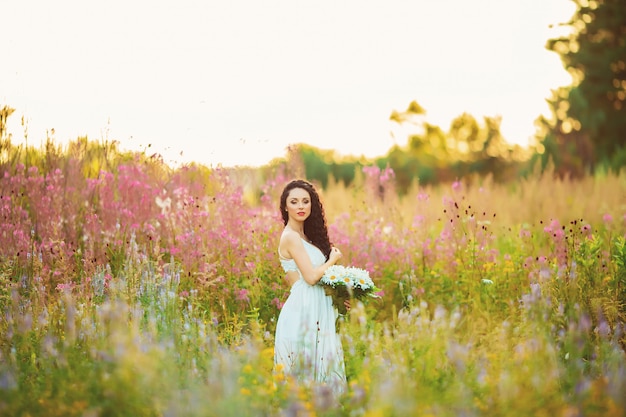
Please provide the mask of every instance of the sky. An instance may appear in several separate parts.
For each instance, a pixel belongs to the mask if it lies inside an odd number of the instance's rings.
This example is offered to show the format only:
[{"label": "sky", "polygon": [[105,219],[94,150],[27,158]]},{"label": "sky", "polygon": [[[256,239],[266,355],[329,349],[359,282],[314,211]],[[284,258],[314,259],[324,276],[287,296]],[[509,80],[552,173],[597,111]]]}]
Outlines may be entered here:
[{"label": "sky", "polygon": [[540,114],[550,114],[545,100],[552,89],[572,83],[556,54],[545,49],[546,40],[560,34],[558,24],[567,21],[575,11],[570,0],[313,0],[180,0],[176,1],[110,0],[14,0],[3,3],[0,21],[0,104],[16,109],[7,126],[14,143],[42,144],[48,134],[61,144],[83,135],[95,140],[118,140],[122,149],[155,151],[170,163],[199,162],[212,166],[261,165],[286,154],[288,144],[302,143],[348,155],[372,157],[384,155],[394,144],[406,145],[408,130],[388,120],[393,110],[403,111],[415,99],[426,111],[426,121],[447,130],[452,119],[466,111],[478,118],[502,116],[501,132],[508,141],[525,145],[535,132],[534,121]]}]

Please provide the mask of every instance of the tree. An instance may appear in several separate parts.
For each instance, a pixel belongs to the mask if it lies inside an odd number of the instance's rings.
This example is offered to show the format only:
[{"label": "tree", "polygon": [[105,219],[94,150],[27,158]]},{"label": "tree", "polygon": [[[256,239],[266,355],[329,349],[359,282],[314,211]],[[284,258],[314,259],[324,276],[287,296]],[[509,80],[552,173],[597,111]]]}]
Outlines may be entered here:
[{"label": "tree", "polygon": [[548,40],[546,47],[560,55],[564,66],[572,76],[573,82],[569,88],[561,88],[554,92],[553,97],[548,101],[553,111],[553,120],[542,122],[546,130],[543,140],[547,156],[552,156],[555,161],[571,161],[570,170],[594,169],[598,163],[615,168],[626,164],[626,0],[573,0],[577,9],[570,21],[564,24],[572,29],[569,35]]},{"label": "tree", "polygon": [[0,165],[6,163],[11,146],[11,139],[8,133],[7,128],[7,121],[9,117],[16,110],[6,105],[0,108]]},{"label": "tree", "polygon": [[6,126],[8,118],[16,110],[5,105],[1,108],[0,109],[0,140],[5,138],[5,137],[8,133],[6,129]]}]

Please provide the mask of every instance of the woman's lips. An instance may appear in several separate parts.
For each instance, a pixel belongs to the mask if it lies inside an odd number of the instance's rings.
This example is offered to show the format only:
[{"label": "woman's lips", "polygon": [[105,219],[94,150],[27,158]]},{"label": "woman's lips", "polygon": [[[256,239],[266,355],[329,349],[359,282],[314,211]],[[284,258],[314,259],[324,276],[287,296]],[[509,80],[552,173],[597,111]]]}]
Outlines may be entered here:
[{"label": "woman's lips", "polygon": [[305,212],[298,212],[297,214],[300,216],[304,216],[305,214]]}]

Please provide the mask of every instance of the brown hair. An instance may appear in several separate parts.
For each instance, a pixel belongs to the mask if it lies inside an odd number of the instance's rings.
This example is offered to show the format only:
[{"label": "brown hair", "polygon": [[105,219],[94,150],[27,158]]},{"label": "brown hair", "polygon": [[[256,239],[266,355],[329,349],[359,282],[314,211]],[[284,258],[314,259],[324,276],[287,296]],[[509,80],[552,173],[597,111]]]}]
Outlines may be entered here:
[{"label": "brown hair", "polygon": [[328,231],[326,222],[324,209],[319,196],[314,186],[310,183],[304,180],[293,180],[286,185],[281,195],[280,202],[280,210],[285,226],[289,218],[286,209],[286,200],[291,190],[298,188],[305,190],[309,193],[311,200],[311,212],[309,216],[304,222],[304,233],[308,239],[310,239],[313,244],[320,249],[328,260],[331,250],[331,244],[329,240]]}]

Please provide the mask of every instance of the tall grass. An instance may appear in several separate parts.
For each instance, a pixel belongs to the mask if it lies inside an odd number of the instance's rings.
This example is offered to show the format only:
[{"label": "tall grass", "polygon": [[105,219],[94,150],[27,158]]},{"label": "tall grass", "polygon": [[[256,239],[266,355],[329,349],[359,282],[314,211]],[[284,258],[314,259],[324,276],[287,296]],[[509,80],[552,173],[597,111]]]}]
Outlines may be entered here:
[{"label": "tall grass", "polygon": [[0,310],[0,415],[135,416],[322,415],[326,416],[493,415],[619,416],[626,414],[626,373],[624,323],[626,313],[626,183],[624,174],[557,180],[548,173],[509,184],[496,184],[485,178],[424,188],[416,184],[402,199],[394,192],[394,172],[366,166],[349,188],[334,182],[322,190],[332,241],[343,250],[345,263],[366,268],[384,293],[382,299],[356,305],[340,323],[350,388],[337,407],[328,391],[304,387],[272,367],[274,323],[287,294],[275,248],[282,224],[277,207],[283,184],[302,170],[292,162],[254,173],[191,165],[172,170],[155,157],[117,153],[112,145],[81,142],[64,149],[47,145],[52,155],[22,148],[3,155],[0,188]]}]

